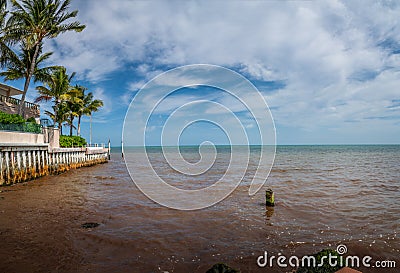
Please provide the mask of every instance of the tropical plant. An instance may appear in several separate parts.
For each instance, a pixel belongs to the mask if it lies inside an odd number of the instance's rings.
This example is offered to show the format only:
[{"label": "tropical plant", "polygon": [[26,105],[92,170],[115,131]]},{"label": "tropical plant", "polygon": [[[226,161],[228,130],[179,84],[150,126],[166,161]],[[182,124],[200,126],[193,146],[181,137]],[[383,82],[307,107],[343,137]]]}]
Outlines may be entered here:
[{"label": "tropical plant", "polygon": [[67,110],[65,106],[65,104],[59,104],[57,108],[58,108],[56,112],[56,108],[54,105],[52,106],[53,112],[47,110],[46,109],[44,113],[48,116],[49,116],[53,123],[55,125],[60,129],[60,133],[62,136],[62,128],[61,124],[67,119]]},{"label": "tropical plant", "polygon": [[83,138],[79,136],[62,136],[64,135],[60,136],[60,140],[59,141],[60,147],[84,147],[86,144],[86,140]]},{"label": "tropical plant", "polygon": [[[10,80],[14,80],[23,79],[27,82],[28,78],[33,78],[34,82],[42,81],[41,82],[48,80],[50,72],[57,68],[57,66],[41,66],[53,54],[50,52],[42,54],[42,46],[39,47],[39,53],[35,60],[36,65],[31,76],[29,68],[31,64],[33,53],[34,55],[33,49],[29,49],[22,43],[20,47],[20,53],[18,54],[14,52],[11,48],[4,44],[2,46],[2,53],[0,57],[0,64],[7,69],[1,73],[0,71],[0,76],[4,77],[6,81]],[[20,106],[25,103],[21,101]]]},{"label": "tropical plant", "polygon": [[34,102],[53,101],[54,104],[52,108],[54,112],[46,111],[45,112],[60,129],[62,135],[62,126],[64,122],[69,128],[69,135],[72,136],[74,127],[75,129],[74,123],[76,116],[78,119],[78,123],[77,134],[80,135],[81,119],[83,115],[87,115],[91,116],[92,112],[96,112],[103,106],[103,102],[101,100],[95,99],[92,93],[85,94],[86,88],[79,85],[71,86],[71,81],[75,74],[74,72],[70,77],[67,73],[66,68],[62,67],[57,67],[43,84],[45,85],[36,87],[38,91],[39,95]]},{"label": "tropical plant", "polygon": [[[8,48],[4,41],[4,31],[5,27],[6,17],[8,13],[7,8],[7,0],[0,0],[0,59],[3,55],[3,52]],[[1,59],[0,62],[1,67],[2,65]]]},{"label": "tropical plant", "polygon": [[25,120],[20,115],[16,114],[10,114],[3,112],[0,111],[0,123],[7,124],[21,124],[25,123]]},{"label": "tropical plant", "polygon": [[92,135],[92,114],[93,112],[97,112],[103,105],[103,101],[99,100],[96,99],[96,100],[91,101],[87,107],[87,111],[89,115],[90,119],[90,143],[91,145]]},{"label": "tropical plant", "polygon": [[[92,112],[97,112],[103,105],[103,101],[98,99],[94,99],[94,96],[92,92],[87,93],[89,94],[84,94],[87,89],[81,86],[77,86],[76,88],[80,89],[81,93],[81,99],[83,103],[81,108],[79,109],[78,114],[78,120],[77,133],[78,137],[80,135],[81,123],[81,119],[83,115],[92,116]],[[91,118],[90,120],[90,135],[91,133]]]},{"label": "tropical plant", "polygon": [[7,10],[7,0],[0,0],[0,32],[2,35],[5,24],[5,19],[7,15],[8,11]]},{"label": "tropical plant", "polygon": [[41,128],[40,124],[37,124],[34,118],[30,118],[27,120],[23,119],[23,117],[17,114],[11,114],[5,113],[0,111],[0,130],[13,131],[17,131],[35,133],[41,133]]},{"label": "tropical plant", "polygon": [[2,41],[7,44],[12,46],[20,42],[31,53],[29,61],[26,63],[28,72],[25,81],[23,92],[19,109],[19,113],[24,114],[24,104],[29,85],[37,67],[37,63],[44,39],[56,38],[59,34],[69,31],[73,31],[80,32],[86,27],[75,20],[75,22],[67,22],[68,20],[77,16],[78,12],[77,10],[69,12],[70,0],[25,0],[19,1],[15,0],[11,0],[12,10],[5,26],[3,30]]},{"label": "tropical plant", "polygon": [[26,121],[26,122],[31,123],[35,123],[36,125],[36,121],[34,117],[29,117]]},{"label": "tropical plant", "polygon": [[70,82],[76,73],[68,75],[65,67],[58,67],[53,70],[51,74],[44,82],[44,86],[37,86],[36,88],[39,94],[39,95],[35,100],[35,102],[51,101],[52,100],[54,104],[53,109],[53,113],[47,111],[46,114],[48,114],[55,124],[56,124],[61,128],[62,124],[66,119],[65,113],[67,110],[67,106],[61,104],[69,98],[69,93],[71,89]]},{"label": "tropical plant", "polygon": [[75,128],[74,123],[74,119],[79,116],[79,113],[83,106],[83,102],[81,98],[80,97],[81,93],[79,89],[72,88],[67,94],[67,98],[64,103],[66,104],[67,110],[68,111],[67,115],[68,117],[66,121],[68,125],[70,128],[70,136],[72,136],[73,130]]},{"label": "tropical plant", "polygon": [[84,114],[86,114],[85,108],[88,103],[88,98],[89,95],[93,96],[92,93],[85,95],[85,90],[86,92],[87,88],[79,85],[76,85],[75,88],[80,94],[79,96],[81,100],[81,106],[77,112],[78,116],[77,133],[78,136],[80,136],[81,126],[81,119]]}]

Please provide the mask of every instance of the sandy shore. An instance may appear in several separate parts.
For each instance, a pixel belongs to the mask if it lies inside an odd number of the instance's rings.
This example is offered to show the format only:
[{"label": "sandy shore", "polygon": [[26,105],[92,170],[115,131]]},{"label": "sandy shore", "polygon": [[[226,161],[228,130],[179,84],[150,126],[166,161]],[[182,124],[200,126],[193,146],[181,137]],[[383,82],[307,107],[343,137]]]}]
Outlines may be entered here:
[{"label": "sandy shore", "polygon": [[68,180],[68,174],[62,174],[59,178],[65,181],[60,183],[51,176],[9,187],[0,187],[0,216],[1,220],[0,231],[0,238],[1,242],[0,253],[1,260],[0,267],[0,272],[41,272],[76,271],[82,262],[82,251],[74,246],[74,241],[82,237],[85,231],[79,226],[89,218],[89,214],[81,213],[85,210],[82,205],[83,197],[76,194],[71,194],[78,185]]},{"label": "sandy shore", "polygon": [[[168,254],[158,255],[157,251],[165,251],[164,244],[171,245],[168,234],[164,236],[164,232],[172,228],[166,227],[164,231],[157,232],[156,238],[151,239],[153,230],[139,229],[130,231],[133,235],[128,238],[120,238],[119,232],[136,223],[142,223],[152,215],[156,223],[168,217],[176,217],[180,211],[167,210],[157,207],[154,211],[163,211],[160,215],[147,208],[138,213],[137,217],[133,218],[129,216],[128,222],[119,218],[118,211],[136,206],[123,198],[122,207],[112,211],[108,211],[108,206],[114,206],[107,202],[103,195],[111,194],[115,197],[124,192],[141,199],[145,202],[151,202],[133,187],[125,169],[118,179],[119,186],[115,186],[116,192],[107,192],[107,187],[116,182],[116,178],[110,175],[110,169],[114,163],[73,170],[57,176],[49,176],[28,182],[0,188],[0,239],[1,243],[0,252],[0,272],[153,272],[163,272],[167,269],[171,272],[205,272],[214,263],[221,261],[221,257],[208,254],[209,263],[199,259],[194,262],[190,260],[174,260],[173,250]],[[96,222],[100,224],[99,228],[85,229],[81,225],[88,222]],[[135,236],[136,233],[146,234],[148,231],[149,237]],[[249,263],[255,267],[254,259],[250,259]],[[198,246],[194,246],[191,251],[196,252]],[[103,230],[111,230],[112,236]],[[242,264],[246,258],[237,261]]]}]

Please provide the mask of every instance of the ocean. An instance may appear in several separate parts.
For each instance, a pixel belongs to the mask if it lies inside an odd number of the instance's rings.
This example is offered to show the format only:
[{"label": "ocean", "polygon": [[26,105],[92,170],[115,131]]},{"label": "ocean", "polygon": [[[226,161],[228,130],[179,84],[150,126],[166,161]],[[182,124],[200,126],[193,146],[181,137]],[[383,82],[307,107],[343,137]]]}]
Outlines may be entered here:
[{"label": "ocean", "polygon": [[[397,262],[396,268],[359,267],[361,272],[398,272],[400,252],[399,228],[400,224],[400,145],[342,145],[338,146],[277,146],[275,161],[268,179],[260,191],[252,197],[248,193],[249,186],[257,166],[260,146],[252,146],[248,170],[238,186],[228,197],[211,207],[192,211],[183,211],[164,207],[147,198],[136,186],[129,175],[119,149],[112,149],[111,161],[106,164],[71,171],[58,176],[47,177],[5,189],[0,195],[5,199],[0,201],[2,222],[0,238],[3,242],[0,271],[21,272],[26,264],[40,272],[44,268],[69,272],[206,272],[214,263],[223,262],[244,272],[293,272],[293,267],[282,268],[276,264],[264,267],[257,266],[257,258],[266,252],[270,255],[296,256],[309,255],[327,248],[335,249],[339,245],[344,245],[347,250],[346,255],[371,256],[373,261],[389,260]],[[166,182],[178,188],[189,190],[205,188],[221,178],[229,163],[231,147],[226,146],[217,147],[217,154],[215,162],[208,171],[200,175],[183,175],[168,166],[160,147],[152,147],[147,150],[153,168]],[[197,147],[181,147],[182,157],[193,164],[201,159]],[[265,208],[265,191],[270,188],[275,192],[275,208]],[[125,151],[125,159],[134,160],[137,149],[128,147]],[[100,226],[89,230],[80,228],[83,222],[99,222]],[[134,179],[152,179],[141,173],[130,173]],[[6,251],[13,251],[17,245],[18,258],[6,255]],[[44,255],[57,250],[58,256]]]}]

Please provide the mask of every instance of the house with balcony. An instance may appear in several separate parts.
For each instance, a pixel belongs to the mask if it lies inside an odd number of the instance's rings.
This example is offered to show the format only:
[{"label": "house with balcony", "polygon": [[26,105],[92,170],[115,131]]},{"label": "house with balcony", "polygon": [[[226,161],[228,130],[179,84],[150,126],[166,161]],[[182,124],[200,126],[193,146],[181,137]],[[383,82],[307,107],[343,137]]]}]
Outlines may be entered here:
[{"label": "house with balcony", "polygon": [[[50,127],[46,125],[39,124],[40,114],[40,109],[39,105],[29,102],[25,102],[25,118],[34,117],[37,123],[28,122],[21,124],[6,124],[0,123],[0,152],[12,146],[15,147],[29,147],[33,145],[54,148],[59,147],[59,132],[58,128]],[[21,100],[13,96],[23,95],[23,91],[13,87],[0,83],[0,111],[10,114],[17,114]]]},{"label": "house with balcony", "polygon": [[[13,87],[0,83],[0,111],[10,114],[17,114],[18,110],[21,100],[13,96],[23,95],[23,91]],[[25,117],[28,118],[32,117],[36,119],[40,118],[40,105],[25,101]]]}]

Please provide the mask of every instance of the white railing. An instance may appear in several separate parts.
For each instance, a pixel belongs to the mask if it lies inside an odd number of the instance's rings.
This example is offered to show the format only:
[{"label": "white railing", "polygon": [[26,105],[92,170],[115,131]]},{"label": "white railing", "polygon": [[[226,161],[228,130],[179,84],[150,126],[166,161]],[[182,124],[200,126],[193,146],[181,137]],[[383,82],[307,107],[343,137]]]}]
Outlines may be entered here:
[{"label": "white railing", "polygon": [[90,144],[86,144],[86,147],[89,148],[105,148],[105,144],[103,143],[99,143],[101,144],[97,143],[92,144],[94,143]]}]

